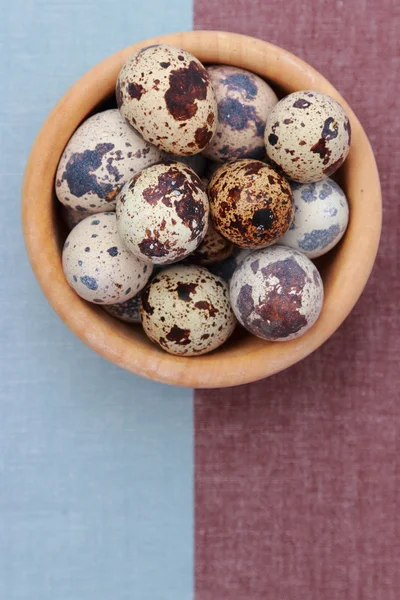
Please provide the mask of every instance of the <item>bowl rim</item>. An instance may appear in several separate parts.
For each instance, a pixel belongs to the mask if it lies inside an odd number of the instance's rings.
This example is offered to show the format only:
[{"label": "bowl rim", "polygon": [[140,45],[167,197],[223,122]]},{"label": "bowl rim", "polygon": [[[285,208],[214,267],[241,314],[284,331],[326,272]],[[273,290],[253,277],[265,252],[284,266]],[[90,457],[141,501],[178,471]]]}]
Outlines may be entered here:
[{"label": "bowl rim", "polygon": [[[373,152],[365,132],[351,108],[325,77],[301,59],[278,46],[245,35],[220,31],[190,31],[159,36],[133,44],[101,61],[73,84],[52,110],[39,131],[27,161],[22,190],[22,224],[25,243],[31,265],[42,291],[53,308],[72,331],[91,348],[110,361],[136,374],[161,382],[193,388],[227,387],[253,382],[278,372],[305,358],[325,342],[348,316],[361,294],[369,278],[378,249],[382,219],[382,205],[379,176]],[[128,326],[115,320],[99,308],[82,301],[68,286],[62,272],[59,241],[56,235],[56,217],[53,196],[55,170],[60,156],[71,134],[82,121],[114,88],[117,73],[128,56],[147,45],[164,43],[182,47],[206,63],[233,64],[252,71],[279,85],[282,72],[290,72],[289,90],[312,89],[329,94],[342,104],[350,119],[352,130],[351,150],[343,168],[353,176],[346,181],[346,191],[351,201],[350,223],[344,239],[335,251],[336,259],[330,267],[323,310],[316,324],[302,337],[283,343],[270,343],[248,336],[232,347],[224,346],[212,353],[198,357],[186,358],[170,355],[129,331]],[[368,211],[362,210],[362,203],[368,205]],[[49,172],[53,186],[49,190]],[[135,343],[126,343],[135,336]]]}]

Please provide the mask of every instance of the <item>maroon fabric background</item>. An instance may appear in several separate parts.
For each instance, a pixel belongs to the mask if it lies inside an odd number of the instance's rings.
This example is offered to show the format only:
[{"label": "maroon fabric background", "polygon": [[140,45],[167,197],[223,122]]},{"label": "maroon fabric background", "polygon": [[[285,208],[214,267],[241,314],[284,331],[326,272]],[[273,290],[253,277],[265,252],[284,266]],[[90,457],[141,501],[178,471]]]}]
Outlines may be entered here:
[{"label": "maroon fabric background", "polygon": [[195,0],[195,28],[228,30],[253,35],[279,45],[299,55],[322,72],[351,103],[372,141],[381,175],[384,203],[384,230],[379,254],[372,278],[356,308],[338,332],[311,357],[287,371],[256,384],[231,389],[196,392],[195,413],[196,493],[196,600],[398,600],[400,596],[400,427],[399,369],[400,301],[398,238],[400,194],[400,59],[400,6],[396,0],[313,0],[309,2],[273,0]]}]

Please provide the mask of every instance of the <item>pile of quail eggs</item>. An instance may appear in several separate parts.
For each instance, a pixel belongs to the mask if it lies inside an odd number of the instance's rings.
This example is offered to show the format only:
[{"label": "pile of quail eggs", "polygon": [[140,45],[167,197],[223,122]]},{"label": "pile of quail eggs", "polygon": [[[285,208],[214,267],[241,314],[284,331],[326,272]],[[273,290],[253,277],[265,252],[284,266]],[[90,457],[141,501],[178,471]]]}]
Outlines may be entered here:
[{"label": "pile of quail eggs", "polygon": [[349,151],[351,133],[349,120],[343,108],[333,98],[312,90],[295,92],[279,100],[271,86],[257,75],[237,67],[220,65],[203,66],[198,59],[181,49],[161,44],[146,47],[129,58],[121,69],[116,85],[116,108],[97,113],[83,122],[68,142],[58,166],[55,188],[65,222],[71,230],[65,242],[62,259],[65,278],[77,294],[85,300],[99,305],[112,316],[130,324],[141,324],[148,337],[170,354],[190,356],[211,352],[226,341],[239,323],[251,333],[267,341],[286,341],[300,336],[316,322],[323,304],[323,282],[313,260],[329,251],[339,242],[346,229],[350,211],[344,192],[330,176],[341,166]]}]

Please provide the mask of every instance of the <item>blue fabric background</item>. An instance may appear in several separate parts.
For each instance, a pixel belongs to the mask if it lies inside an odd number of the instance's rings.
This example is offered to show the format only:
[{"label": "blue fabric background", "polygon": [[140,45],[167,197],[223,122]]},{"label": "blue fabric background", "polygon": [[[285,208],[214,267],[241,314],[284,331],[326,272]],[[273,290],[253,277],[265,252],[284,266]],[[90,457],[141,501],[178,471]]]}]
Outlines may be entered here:
[{"label": "blue fabric background", "polygon": [[103,361],[82,344],[66,328],[48,306],[35,281],[26,258],[20,228],[20,187],[25,162],[35,135],[49,110],[73,81],[102,58],[133,42],[162,33],[192,28],[191,2],[178,0],[142,2],[125,0],[114,3],[102,0],[15,0],[3,3],[0,30],[2,96],[0,102],[1,136],[0,186],[2,199],[0,269],[0,320],[0,600],[185,600],[193,597],[193,435],[191,391],[167,387],[134,377]]}]

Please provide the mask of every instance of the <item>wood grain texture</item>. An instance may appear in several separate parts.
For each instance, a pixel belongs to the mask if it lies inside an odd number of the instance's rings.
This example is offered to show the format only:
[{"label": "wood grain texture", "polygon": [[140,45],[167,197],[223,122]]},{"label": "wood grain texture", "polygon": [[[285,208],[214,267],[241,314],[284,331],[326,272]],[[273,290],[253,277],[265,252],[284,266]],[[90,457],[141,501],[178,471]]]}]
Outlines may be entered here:
[{"label": "wood grain texture", "polygon": [[[27,165],[23,190],[22,211],[25,240],[32,267],[48,300],[71,330],[92,348],[109,360],[130,371],[156,380],[178,385],[207,388],[229,386],[254,381],[282,370],[304,358],[329,338],[347,316],[360,296],[372,269],[379,241],[381,222],[381,200],[379,178],[370,144],[356,116],[330,83],[309,65],[282,49],[262,41],[235,34],[199,31],[164,36],[133,45],[110,57],[92,69],[71,88],[50,114],[37,137]],[[164,42],[183,47],[204,62],[219,62],[249,69],[265,77],[287,92],[302,89],[313,89],[328,93],[341,102],[349,113],[353,134],[351,151],[341,173],[343,184],[351,205],[351,221],[343,241],[324,266],[325,301],[323,311],[316,325],[301,338],[282,344],[271,344],[248,335],[238,336],[214,353],[193,359],[178,358],[165,353],[150,343],[142,331],[117,322],[98,308],[89,305],[76,296],[69,287],[62,273],[60,247],[62,235],[56,213],[53,189],[54,176],[59,158],[70,136],[82,120],[102,101],[112,93],[117,75],[125,59],[133,52],[144,46],[159,42]]]}]

